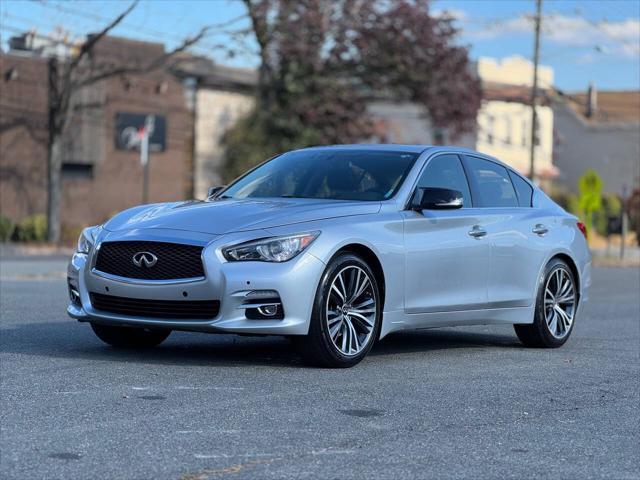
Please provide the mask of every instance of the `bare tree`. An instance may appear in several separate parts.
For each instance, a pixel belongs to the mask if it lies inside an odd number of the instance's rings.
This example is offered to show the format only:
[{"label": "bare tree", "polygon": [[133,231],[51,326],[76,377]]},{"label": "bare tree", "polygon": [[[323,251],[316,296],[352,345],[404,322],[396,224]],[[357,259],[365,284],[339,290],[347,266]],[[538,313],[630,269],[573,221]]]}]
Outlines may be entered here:
[{"label": "bare tree", "polygon": [[93,55],[97,45],[118,25],[124,20],[137,5],[138,0],[134,0],[132,4],[99,32],[88,36],[75,55],[70,59],[51,58],[49,62],[49,92],[50,97],[49,118],[48,172],[47,218],[48,226],[48,241],[58,243],[60,239],[61,168],[64,154],[63,149],[63,141],[72,121],[74,112],[79,108],[76,98],[80,90],[115,76],[143,74],[168,66],[175,56],[201,40],[211,27],[202,28],[195,36],[187,38],[178,46],[172,50],[162,54],[141,65],[119,64],[97,61]]}]

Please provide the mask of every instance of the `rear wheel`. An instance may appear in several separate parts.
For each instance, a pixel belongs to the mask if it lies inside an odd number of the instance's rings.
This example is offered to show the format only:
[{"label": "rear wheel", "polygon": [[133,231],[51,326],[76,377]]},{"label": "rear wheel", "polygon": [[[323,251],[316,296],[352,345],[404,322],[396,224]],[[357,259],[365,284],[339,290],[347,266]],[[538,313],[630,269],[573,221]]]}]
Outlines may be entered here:
[{"label": "rear wheel", "polygon": [[539,347],[554,348],[562,346],[568,339],[573,329],[578,302],[576,282],[573,273],[567,264],[559,259],[552,259],[546,267],[544,276],[540,285],[537,297],[534,320],[533,324],[519,325],[514,325],[515,332],[524,345],[532,347]]},{"label": "rear wheel", "polygon": [[148,348],[157,346],[165,340],[170,334],[172,330],[158,329],[150,329],[134,327],[130,327],[110,326],[92,323],[91,326],[95,334],[104,342],[112,346],[120,348]]},{"label": "rear wheel", "polygon": [[381,304],[378,285],[375,276],[366,262],[356,255],[345,253],[337,256],[327,266],[317,291],[308,335],[297,339],[301,353],[307,362],[320,366],[338,368],[350,367],[360,362],[370,350],[378,336],[381,323]]}]

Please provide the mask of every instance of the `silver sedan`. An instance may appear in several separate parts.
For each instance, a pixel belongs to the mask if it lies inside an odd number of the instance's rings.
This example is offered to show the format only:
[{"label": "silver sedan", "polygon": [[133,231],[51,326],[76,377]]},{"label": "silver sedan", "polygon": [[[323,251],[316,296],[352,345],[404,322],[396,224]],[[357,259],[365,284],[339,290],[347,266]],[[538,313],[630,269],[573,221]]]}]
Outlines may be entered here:
[{"label": "silver sedan", "polygon": [[361,361],[378,339],[400,330],[479,324],[513,324],[518,337],[526,346],[559,347],[566,342],[587,299],[591,262],[584,225],[515,171],[494,158],[467,149],[410,145],[352,145],[302,149],[282,154],[256,167],[228,186],[211,189],[208,200],[144,205],[125,210],[100,226],[84,229],[68,269],[69,315],[91,325],[98,338],[115,347],[151,347],[165,340],[172,330],[290,336],[310,363],[334,367],[349,367]]}]

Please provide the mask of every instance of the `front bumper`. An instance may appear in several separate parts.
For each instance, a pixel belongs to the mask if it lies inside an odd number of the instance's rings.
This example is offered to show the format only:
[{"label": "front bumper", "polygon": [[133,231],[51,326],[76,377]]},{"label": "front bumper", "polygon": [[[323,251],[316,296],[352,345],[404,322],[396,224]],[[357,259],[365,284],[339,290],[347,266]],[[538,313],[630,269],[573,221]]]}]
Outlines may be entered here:
[{"label": "front bumper", "polygon": [[[115,278],[103,275],[92,269],[92,255],[74,254],[68,266],[67,275],[72,298],[67,310],[69,315],[78,320],[104,324],[154,327],[188,331],[288,335],[302,335],[307,334],[317,286],[325,267],[323,262],[306,252],[287,262],[279,263],[255,262],[227,262],[219,256],[220,240],[216,239],[204,248],[202,256],[206,277],[200,280],[192,281],[149,282]],[[189,300],[220,300],[219,314],[213,319],[169,319],[123,315],[98,310],[93,307],[90,297],[90,292],[129,298],[183,301],[185,297]],[[259,290],[273,290],[277,292],[284,308],[284,319],[247,319],[245,305],[247,293]],[[74,300],[76,291],[79,295]]]}]

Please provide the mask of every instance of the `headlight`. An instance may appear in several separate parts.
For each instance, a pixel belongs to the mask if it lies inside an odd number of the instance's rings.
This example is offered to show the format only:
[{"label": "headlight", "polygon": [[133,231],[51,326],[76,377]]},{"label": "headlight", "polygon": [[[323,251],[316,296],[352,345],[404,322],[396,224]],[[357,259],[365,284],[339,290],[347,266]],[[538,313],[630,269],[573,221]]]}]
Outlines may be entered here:
[{"label": "headlight", "polygon": [[77,253],[83,253],[88,254],[93,247],[96,238],[101,229],[101,226],[93,226],[84,229],[80,235],[78,240],[77,249]]},{"label": "headlight", "polygon": [[240,244],[225,248],[222,251],[224,257],[229,261],[254,261],[277,262],[284,262],[293,258],[309,246],[318,236],[321,232],[309,232],[300,234],[288,236],[267,238]]}]

